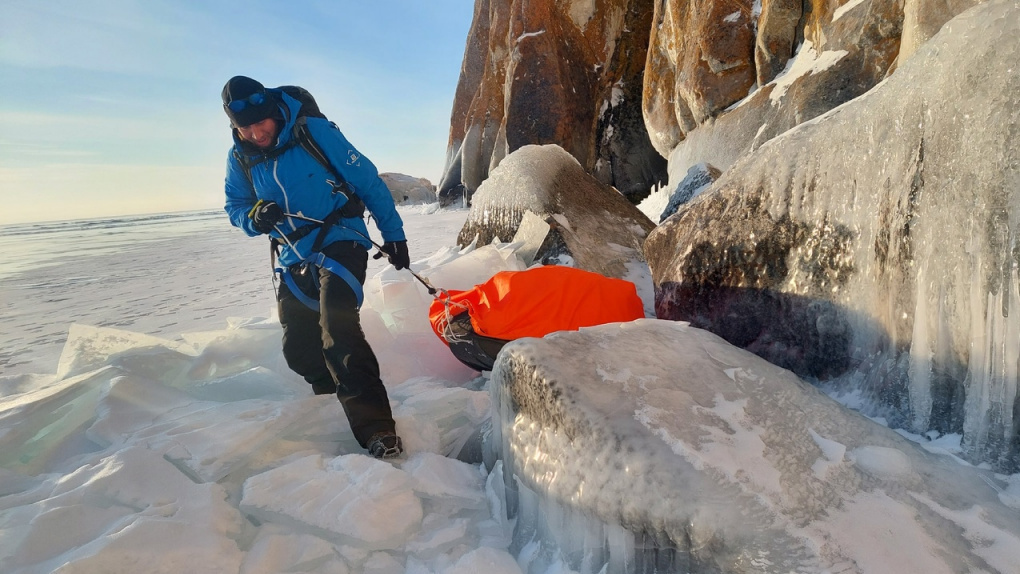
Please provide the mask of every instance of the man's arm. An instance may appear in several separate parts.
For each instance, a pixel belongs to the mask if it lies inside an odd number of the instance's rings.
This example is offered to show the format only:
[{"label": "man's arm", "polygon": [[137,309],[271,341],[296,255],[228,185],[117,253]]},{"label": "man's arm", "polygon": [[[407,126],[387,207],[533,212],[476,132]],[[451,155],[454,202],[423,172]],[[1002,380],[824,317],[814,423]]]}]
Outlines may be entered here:
[{"label": "man's arm", "polygon": [[406,241],[402,220],[396,209],[391,193],[379,176],[377,169],[372,162],[360,154],[341,132],[326,120],[308,118],[307,123],[310,133],[334,166],[349,184],[371,212],[382,235],[384,242]]},{"label": "man's arm", "polygon": [[228,157],[225,182],[225,190],[226,198],[225,209],[232,224],[245,232],[248,236],[257,236],[261,234],[253,226],[253,221],[248,215],[257,200],[254,188],[238,162],[232,154]]}]

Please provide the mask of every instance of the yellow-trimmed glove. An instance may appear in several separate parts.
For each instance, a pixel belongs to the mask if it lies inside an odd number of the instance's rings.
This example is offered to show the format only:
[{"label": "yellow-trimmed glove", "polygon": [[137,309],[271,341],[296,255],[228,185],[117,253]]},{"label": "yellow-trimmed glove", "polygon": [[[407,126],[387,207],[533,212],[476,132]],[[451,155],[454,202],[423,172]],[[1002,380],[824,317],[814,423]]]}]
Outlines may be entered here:
[{"label": "yellow-trimmed glove", "polygon": [[248,216],[252,221],[254,229],[259,233],[266,234],[272,231],[276,225],[284,219],[284,213],[277,203],[272,201],[266,201],[259,199],[249,212]]}]

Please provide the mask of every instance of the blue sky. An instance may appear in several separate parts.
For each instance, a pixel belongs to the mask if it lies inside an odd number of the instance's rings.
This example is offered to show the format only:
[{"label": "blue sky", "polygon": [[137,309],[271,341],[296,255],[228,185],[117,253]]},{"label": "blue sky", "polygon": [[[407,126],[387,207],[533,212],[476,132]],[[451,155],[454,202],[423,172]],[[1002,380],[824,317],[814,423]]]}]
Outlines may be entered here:
[{"label": "blue sky", "polygon": [[404,173],[438,182],[444,165],[452,104],[474,6],[474,0],[193,1],[187,0],[0,0],[0,189],[0,224],[221,207],[224,168],[231,137],[219,97],[223,84],[234,74],[250,75],[268,86],[296,84],[311,90],[325,114],[338,125],[352,143],[382,170]]}]

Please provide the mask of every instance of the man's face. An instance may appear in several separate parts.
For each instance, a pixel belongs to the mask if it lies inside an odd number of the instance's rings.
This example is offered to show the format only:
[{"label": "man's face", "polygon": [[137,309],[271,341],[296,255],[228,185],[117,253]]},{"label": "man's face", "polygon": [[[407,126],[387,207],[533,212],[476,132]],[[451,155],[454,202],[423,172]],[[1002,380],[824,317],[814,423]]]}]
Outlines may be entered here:
[{"label": "man's face", "polygon": [[266,119],[248,126],[237,128],[239,136],[244,140],[249,142],[261,149],[265,149],[270,147],[275,143],[278,129],[276,122],[273,118],[266,118]]}]

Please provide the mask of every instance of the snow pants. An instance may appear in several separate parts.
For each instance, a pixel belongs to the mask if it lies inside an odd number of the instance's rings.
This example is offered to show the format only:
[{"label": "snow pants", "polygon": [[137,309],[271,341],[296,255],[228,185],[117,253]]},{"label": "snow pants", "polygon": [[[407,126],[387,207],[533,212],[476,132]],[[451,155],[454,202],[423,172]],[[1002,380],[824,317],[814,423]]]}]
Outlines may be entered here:
[{"label": "snow pants", "polygon": [[[364,447],[372,435],[381,431],[396,431],[386,390],[381,380],[378,361],[362,330],[356,294],[345,280],[326,269],[312,266],[305,273],[317,273],[319,286],[319,311],[312,309],[300,301],[282,281],[278,293],[279,316],[283,327],[283,354],[290,368],[310,383],[315,394],[336,394],[343,408],[357,442]],[[344,241],[331,244],[322,250],[325,255],[343,265],[362,285],[365,281],[368,251],[356,242]]]}]

